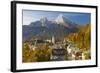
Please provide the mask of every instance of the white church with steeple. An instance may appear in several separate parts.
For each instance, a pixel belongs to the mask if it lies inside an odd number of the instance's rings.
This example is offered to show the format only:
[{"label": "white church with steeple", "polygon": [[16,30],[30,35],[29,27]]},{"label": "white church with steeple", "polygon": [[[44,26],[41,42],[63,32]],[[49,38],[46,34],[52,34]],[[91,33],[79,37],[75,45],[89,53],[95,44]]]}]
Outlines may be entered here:
[{"label": "white church with steeple", "polygon": [[51,41],[54,45],[55,43],[55,37],[53,35]]}]

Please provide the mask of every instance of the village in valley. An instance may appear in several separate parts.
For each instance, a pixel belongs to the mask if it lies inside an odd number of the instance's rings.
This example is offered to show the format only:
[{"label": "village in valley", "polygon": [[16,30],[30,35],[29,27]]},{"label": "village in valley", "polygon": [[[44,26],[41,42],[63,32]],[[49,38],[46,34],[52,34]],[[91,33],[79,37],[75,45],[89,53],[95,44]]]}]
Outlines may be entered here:
[{"label": "village in valley", "polygon": [[[88,13],[69,13],[61,12],[39,11],[26,11],[28,10],[22,12],[24,12],[23,18],[27,15],[31,15],[32,18],[35,17],[38,19],[35,21],[26,21],[30,23],[29,24],[25,23],[22,27],[23,27],[23,35],[22,40],[23,38],[22,47],[22,62],[26,63],[33,62],[39,62],[62,61],[67,61],[86,60],[90,60],[91,58],[91,31],[90,14]],[[80,19],[81,16],[81,21],[75,19]],[[42,15],[38,15],[39,14],[41,14],[42,12]],[[23,22],[26,22],[24,19]],[[76,23],[76,22],[80,22],[81,23]],[[36,13],[37,15],[35,15]]]},{"label": "village in valley", "polygon": [[[65,40],[61,41],[57,41],[55,37],[53,36],[49,39],[44,40],[40,39],[37,39],[37,38],[33,40],[25,42],[24,45],[25,48],[25,45],[28,45],[30,51],[35,51],[39,50],[41,51],[37,54],[40,54],[40,57],[43,59],[38,61],[37,62],[41,61],[39,62],[46,61],[63,61],[67,60],[65,61],[80,60],[87,60],[91,58],[90,55],[90,49],[89,49],[85,51],[84,51],[78,47],[72,42],[68,40],[67,41]],[[46,52],[50,55],[48,55],[45,53],[42,53],[43,49],[44,51],[49,50],[50,50],[50,52]],[[34,56],[33,54],[30,55],[33,55],[32,58],[34,58]],[[47,60],[43,58],[49,58]]]}]

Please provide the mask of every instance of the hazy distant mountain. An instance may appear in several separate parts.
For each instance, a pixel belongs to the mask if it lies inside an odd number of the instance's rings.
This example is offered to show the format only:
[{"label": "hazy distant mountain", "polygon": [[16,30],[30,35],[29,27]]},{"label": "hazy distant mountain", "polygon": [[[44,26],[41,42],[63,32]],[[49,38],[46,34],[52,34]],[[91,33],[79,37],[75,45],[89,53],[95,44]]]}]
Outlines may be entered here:
[{"label": "hazy distant mountain", "polygon": [[68,35],[70,33],[77,32],[80,27],[81,26],[77,24],[64,17],[63,15],[59,15],[54,21],[50,21],[46,18],[48,17],[43,17],[38,21],[32,22],[28,25],[23,25],[23,38],[24,40],[31,39],[33,37],[45,39],[50,38],[53,36],[54,36],[58,39],[61,39]]}]

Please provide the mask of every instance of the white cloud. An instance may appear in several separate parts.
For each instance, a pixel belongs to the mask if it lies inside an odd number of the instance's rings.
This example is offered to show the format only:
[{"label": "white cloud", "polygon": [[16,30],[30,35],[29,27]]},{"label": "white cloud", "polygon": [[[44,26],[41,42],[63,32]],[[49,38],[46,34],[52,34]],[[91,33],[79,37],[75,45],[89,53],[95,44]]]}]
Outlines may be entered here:
[{"label": "white cloud", "polygon": [[28,25],[35,20],[34,19],[34,18],[30,16],[23,16],[23,25]]}]

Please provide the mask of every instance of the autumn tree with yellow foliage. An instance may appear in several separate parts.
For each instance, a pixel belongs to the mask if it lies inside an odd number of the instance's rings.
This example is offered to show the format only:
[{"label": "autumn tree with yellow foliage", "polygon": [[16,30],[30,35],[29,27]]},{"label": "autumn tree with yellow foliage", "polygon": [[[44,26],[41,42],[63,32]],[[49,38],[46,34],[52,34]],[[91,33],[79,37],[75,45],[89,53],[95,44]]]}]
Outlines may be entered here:
[{"label": "autumn tree with yellow foliage", "polygon": [[65,36],[65,39],[67,42],[68,40],[72,42],[76,45],[81,49],[83,50],[87,50],[91,48],[90,45],[91,47],[91,28],[90,24],[88,24],[82,28],[81,27],[79,31],[80,32],[74,33],[69,34],[66,38]]},{"label": "autumn tree with yellow foliage", "polygon": [[26,62],[24,63],[29,62],[41,62],[50,61],[51,53],[52,53],[52,49],[48,47],[48,44],[44,44],[40,46],[37,46],[39,47],[34,50],[30,49],[29,44],[25,44],[23,47],[22,53],[23,52],[22,54],[23,56],[22,60],[23,58],[23,62]]}]

